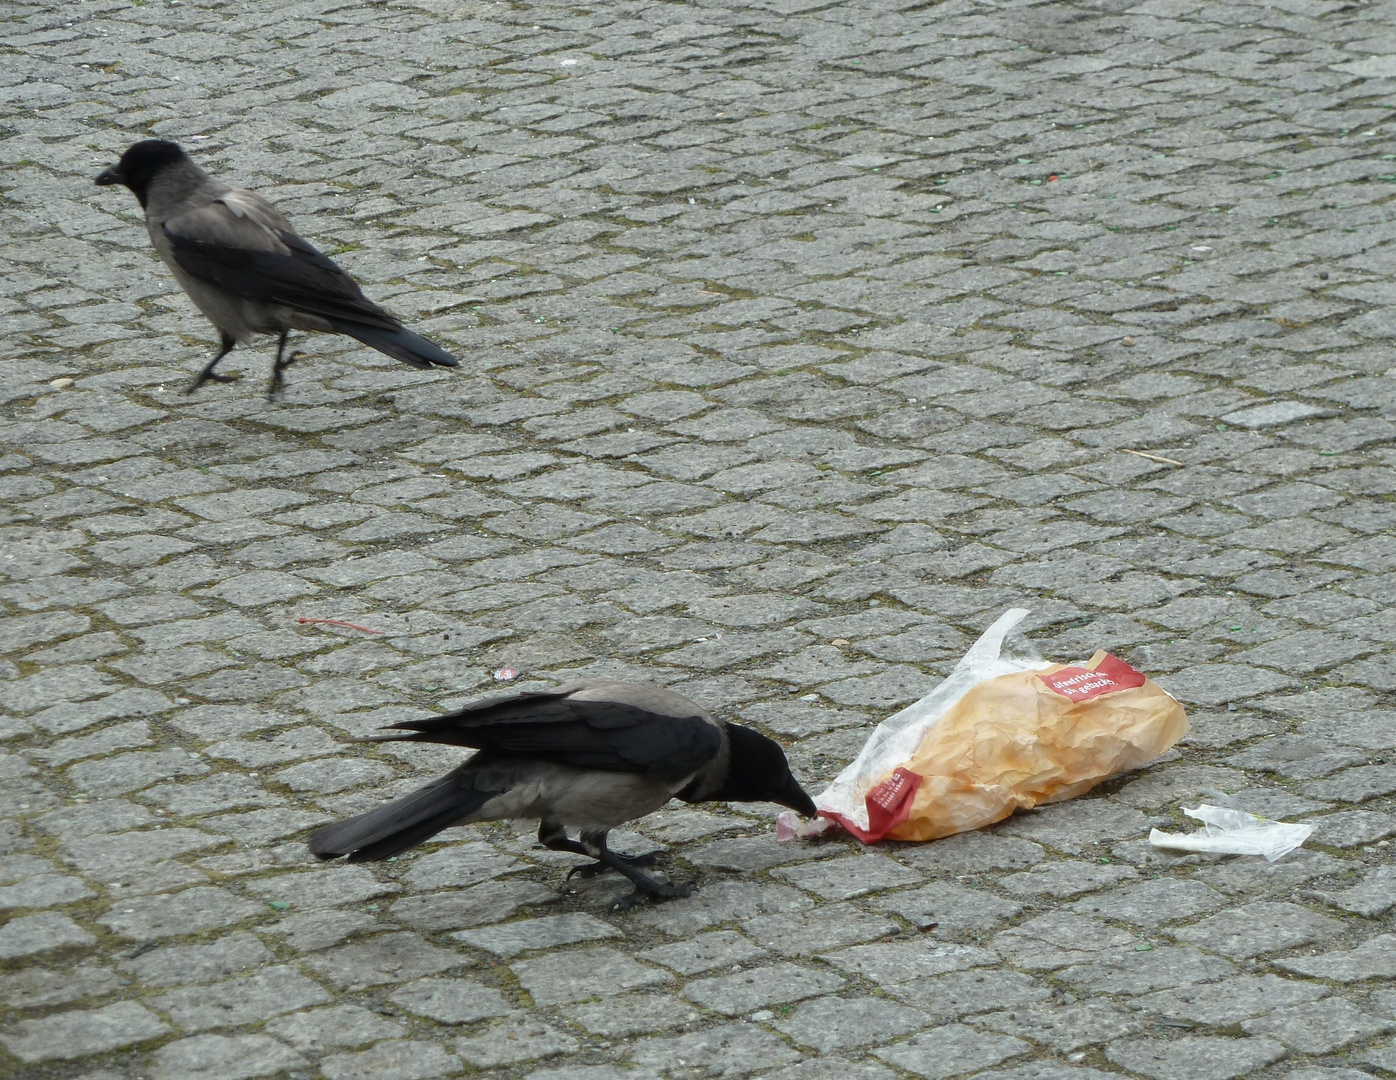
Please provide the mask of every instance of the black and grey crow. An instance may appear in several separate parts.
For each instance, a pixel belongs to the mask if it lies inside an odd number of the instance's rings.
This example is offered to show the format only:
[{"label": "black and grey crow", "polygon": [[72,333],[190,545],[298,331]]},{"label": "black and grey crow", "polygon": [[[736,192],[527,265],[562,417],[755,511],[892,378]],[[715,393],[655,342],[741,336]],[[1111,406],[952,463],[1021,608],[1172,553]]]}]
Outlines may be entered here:
[{"label": "black and grey crow", "polygon": [[[485,820],[539,817],[538,839],[547,848],[589,856],[597,862],[577,869],[590,874],[608,867],[626,876],[637,888],[628,901],[646,893],[661,897],[689,895],[688,887],[660,882],[606,846],[608,830],[661,808],[673,796],[688,802],[727,800],[776,802],[812,817],[817,807],[791,774],[786,757],[776,742],[748,728],[716,720],[695,702],[653,685],[589,680],[546,691],[490,697],[451,714],[390,725],[411,733],[379,736],[473,747],[479,751],[447,775],[391,803],[311,833],[310,850],[324,860],[348,854],[350,861],[384,860],[452,826]],[[580,842],[568,838],[567,826],[580,829]]]},{"label": "black and grey crow", "polygon": [[300,354],[282,360],[289,330],[344,333],[393,358],[419,368],[459,366],[456,358],[409,330],[366,298],[347,273],[298,235],[277,208],[253,192],[223,184],[209,176],[173,142],[149,139],[130,146],[117,163],[96,176],[97,185],[123,184],[133,191],[145,211],[150,241],[191,300],[219,331],[221,349],[186,388],[189,393],[208,380],[230,381],[213,371],[221,359],[238,344],[256,334],[280,335],[269,392],[279,389],[283,372]]}]

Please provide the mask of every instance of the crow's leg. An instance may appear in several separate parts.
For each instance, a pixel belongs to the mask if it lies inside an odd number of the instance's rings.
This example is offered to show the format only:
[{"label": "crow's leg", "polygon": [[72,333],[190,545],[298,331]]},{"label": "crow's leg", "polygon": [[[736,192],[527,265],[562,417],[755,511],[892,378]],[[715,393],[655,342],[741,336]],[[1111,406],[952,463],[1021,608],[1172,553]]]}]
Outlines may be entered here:
[{"label": "crow's leg", "polygon": [[618,902],[618,908],[628,908],[644,895],[664,898],[689,896],[692,890],[686,885],[673,885],[662,882],[641,871],[638,866],[655,862],[656,852],[636,859],[629,859],[612,852],[606,844],[607,830],[587,830],[582,833],[580,842],[569,839],[560,823],[544,821],[540,823],[538,837],[540,842],[549,849],[590,856],[595,862],[574,867],[567,877],[577,874],[588,877],[609,868],[623,875],[636,886],[636,891]]},{"label": "crow's leg", "polygon": [[[538,834],[539,842],[551,850],[564,851],[580,855],[594,857],[594,853],[578,841],[571,840],[566,834],[565,827],[558,823],[544,820],[540,822]],[[601,860],[589,863],[576,865],[569,871],[567,878],[577,875],[586,878],[605,871],[607,867]]]},{"label": "crow's leg", "polygon": [[[660,862],[665,853],[657,850],[637,856],[623,856],[609,850],[605,843],[606,831],[599,832],[600,842],[590,847],[581,842],[571,840],[566,835],[564,827],[555,822],[540,822],[538,840],[547,848],[590,856],[598,860],[591,863],[577,865],[570,870],[567,877],[577,876],[588,878],[614,868],[614,862],[619,861],[631,867],[652,866]],[[596,849],[604,850],[611,861],[607,861],[596,854]],[[583,840],[591,840],[599,834],[592,832],[585,835]]]},{"label": "crow's leg", "polygon": [[297,351],[283,360],[283,355],[289,331],[284,329],[280,336],[271,379],[267,392],[269,398],[273,398],[283,385],[282,373],[304,355]]},{"label": "crow's leg", "polygon": [[[650,867],[655,866],[666,860],[667,855],[665,851],[658,849],[638,855],[623,855],[607,849],[613,859],[622,861],[633,867]],[[608,864],[599,861],[593,864],[586,864],[574,872],[580,876],[593,876],[608,869]]]},{"label": "crow's leg", "polygon": [[612,909],[619,911],[627,910],[646,897],[653,897],[662,899],[688,897],[692,892],[691,886],[686,884],[672,884],[661,881],[641,871],[635,860],[624,858],[611,851],[606,844],[607,830],[583,830],[580,837],[582,845],[599,862],[623,875],[635,885],[635,891],[618,899]]},{"label": "crow's leg", "polygon": [[205,366],[184,389],[184,394],[191,394],[207,381],[228,382],[234,381],[233,377],[214,373],[214,369],[221,360],[225,356],[235,347],[236,343],[234,338],[224,331],[220,330],[220,350]]},{"label": "crow's leg", "polygon": [[592,855],[580,842],[572,840],[567,836],[564,825],[544,819],[540,823],[538,834],[538,840],[545,847],[551,850],[564,851],[579,855],[588,856]]}]

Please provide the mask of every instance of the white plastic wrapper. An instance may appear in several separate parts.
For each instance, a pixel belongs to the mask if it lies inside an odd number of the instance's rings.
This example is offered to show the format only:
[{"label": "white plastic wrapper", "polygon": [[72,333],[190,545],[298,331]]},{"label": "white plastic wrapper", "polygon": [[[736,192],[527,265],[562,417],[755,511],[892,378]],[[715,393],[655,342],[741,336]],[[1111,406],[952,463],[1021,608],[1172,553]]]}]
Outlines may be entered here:
[{"label": "white plastic wrapper", "polygon": [[1278,822],[1244,812],[1238,809],[1202,804],[1195,809],[1181,808],[1187,816],[1203,822],[1205,830],[1190,834],[1173,834],[1152,829],[1148,839],[1153,846],[1169,849],[1225,854],[1260,855],[1273,862],[1299,847],[1313,833],[1315,826],[1310,824]]}]

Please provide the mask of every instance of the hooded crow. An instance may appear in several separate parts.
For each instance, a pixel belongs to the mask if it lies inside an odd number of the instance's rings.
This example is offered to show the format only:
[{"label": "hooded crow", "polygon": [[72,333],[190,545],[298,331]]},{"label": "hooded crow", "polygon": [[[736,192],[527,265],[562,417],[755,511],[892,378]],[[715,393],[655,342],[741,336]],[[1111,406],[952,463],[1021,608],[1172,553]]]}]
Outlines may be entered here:
[{"label": "hooded crow", "polygon": [[[411,732],[378,737],[474,747],[479,751],[445,776],[397,800],[347,820],[317,829],[310,837],[310,850],[323,860],[347,855],[351,862],[381,860],[400,853],[451,826],[487,820],[539,817],[538,839],[546,848],[588,856],[597,861],[574,869],[588,875],[610,867],[637,886],[622,907],[647,894],[659,897],[688,896],[689,888],[656,880],[606,846],[608,830],[653,812],[675,797],[691,803],[718,800],[776,802],[812,818],[817,807],[791,774],[786,757],[776,742],[748,728],[716,720],[698,705],[673,692],[652,685],[585,680],[550,691],[494,696],[447,715],[390,725]],[[569,839],[567,826],[580,829],[580,841]]]},{"label": "hooded crow", "polygon": [[298,235],[277,209],[255,193],[223,184],[209,176],[173,142],[147,139],[129,147],[118,162],[95,177],[98,185],[124,184],[135,194],[144,210],[151,243],[189,297],[220,333],[220,350],[185,389],[190,393],[208,380],[231,381],[213,370],[234,346],[256,334],[278,334],[279,338],[269,393],[278,391],[284,371],[300,354],[282,360],[289,330],[344,333],[393,358],[419,368],[459,366],[456,358],[409,330],[369,300],[341,268]]}]

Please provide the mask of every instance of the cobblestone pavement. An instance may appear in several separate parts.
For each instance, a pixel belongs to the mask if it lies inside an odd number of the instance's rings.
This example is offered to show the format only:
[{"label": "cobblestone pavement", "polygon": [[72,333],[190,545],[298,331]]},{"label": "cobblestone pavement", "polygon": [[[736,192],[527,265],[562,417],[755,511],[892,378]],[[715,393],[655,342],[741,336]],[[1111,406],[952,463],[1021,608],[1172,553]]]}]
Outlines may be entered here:
[{"label": "cobblestone pavement", "polygon": [[[806,0],[610,3],[101,1],[5,6],[4,218],[0,747],[0,1073],[15,1078],[409,1080],[463,1074],[573,1080],[734,1077],[1351,1080],[1396,1073],[1396,663],[1393,408],[1396,7],[1325,0],[865,3]],[[1044,654],[1066,661],[1109,646],[1188,703],[1194,732],[1156,765],[1074,802],[928,846],[776,845],[767,808],[673,807],[618,838],[622,851],[664,844],[694,897],[612,915],[621,880],[563,881],[573,858],[536,849],[526,823],[459,829],[391,864],[313,866],[305,831],[418,784],[459,758],[446,748],[350,745],[351,737],[489,692],[494,668],[518,666],[529,688],[589,673],[653,679],[777,736],[817,791],[890,710],[921,695],[1003,608],[1021,602]],[[261,188],[380,301],[465,358],[458,372],[418,373],[342,338],[310,336],[281,401],[267,402],[268,340],[228,358],[240,382],[178,394],[215,339],[150,251],[131,195],[91,181],[130,141],[176,137],[218,176]],[[1155,853],[1144,837],[1211,789],[1319,831],[1282,862]],[[382,634],[299,620],[346,619]]]}]

